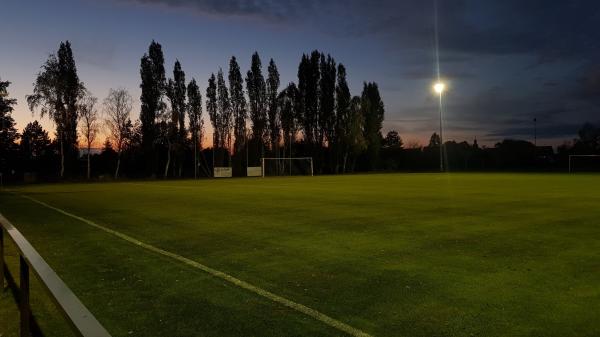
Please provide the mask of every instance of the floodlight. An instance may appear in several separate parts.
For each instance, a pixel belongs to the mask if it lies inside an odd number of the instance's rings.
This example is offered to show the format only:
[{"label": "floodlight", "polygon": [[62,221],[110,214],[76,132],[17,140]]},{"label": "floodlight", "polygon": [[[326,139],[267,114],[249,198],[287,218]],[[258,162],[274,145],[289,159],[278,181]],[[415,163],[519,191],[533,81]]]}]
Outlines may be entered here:
[{"label": "floodlight", "polygon": [[441,95],[444,92],[445,88],[445,84],[441,82],[438,82],[434,84],[433,88],[435,92]]}]

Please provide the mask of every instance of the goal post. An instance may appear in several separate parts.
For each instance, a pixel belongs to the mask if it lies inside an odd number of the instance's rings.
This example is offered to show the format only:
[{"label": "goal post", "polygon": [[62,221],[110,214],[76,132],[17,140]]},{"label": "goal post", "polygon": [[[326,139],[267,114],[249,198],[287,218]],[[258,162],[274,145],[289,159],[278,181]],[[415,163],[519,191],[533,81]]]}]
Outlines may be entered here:
[{"label": "goal post", "polygon": [[582,170],[587,171],[591,170],[591,166],[595,166],[595,170],[592,171],[600,171],[600,155],[588,154],[590,155],[569,155],[569,173],[573,173],[576,168],[575,162],[577,158],[580,158],[580,161],[585,160],[585,163],[581,163],[577,165],[577,168],[582,167]]},{"label": "goal post", "polygon": [[282,176],[305,175],[313,176],[314,174],[313,157],[263,157],[261,159],[262,177],[271,176]]}]

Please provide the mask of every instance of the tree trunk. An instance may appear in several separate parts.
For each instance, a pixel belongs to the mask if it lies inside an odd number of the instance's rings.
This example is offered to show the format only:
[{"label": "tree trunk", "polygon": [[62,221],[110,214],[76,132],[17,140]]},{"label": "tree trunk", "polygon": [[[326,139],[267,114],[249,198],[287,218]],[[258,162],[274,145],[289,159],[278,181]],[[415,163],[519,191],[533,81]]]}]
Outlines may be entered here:
[{"label": "tree trunk", "polygon": [[87,151],[87,179],[89,180],[91,176],[91,168],[90,155],[91,143],[88,142]]},{"label": "tree trunk", "polygon": [[178,165],[178,177],[180,178],[182,177],[182,173],[184,160],[185,153],[182,146],[180,153],[178,155],[179,162]]},{"label": "tree trunk", "polygon": [[194,179],[197,179],[198,164],[197,157],[197,136],[194,136]]},{"label": "tree trunk", "polygon": [[60,144],[60,150],[61,162],[60,177],[63,178],[64,178],[65,166],[65,161],[64,146],[64,142],[63,138],[65,137],[61,137]]},{"label": "tree trunk", "polygon": [[171,146],[169,142],[168,149],[168,154],[167,161],[165,167],[164,174],[164,178],[167,178],[168,176],[168,172],[170,164],[171,158]]},{"label": "tree trunk", "polygon": [[282,164],[282,175],[285,175],[286,173],[286,169],[285,165],[286,159],[286,142],[284,137],[284,142],[282,152],[282,159],[283,157]]},{"label": "tree trunk", "polygon": [[115,172],[115,179],[118,179],[120,166],[121,156],[121,152],[119,151],[118,155],[117,164]]}]

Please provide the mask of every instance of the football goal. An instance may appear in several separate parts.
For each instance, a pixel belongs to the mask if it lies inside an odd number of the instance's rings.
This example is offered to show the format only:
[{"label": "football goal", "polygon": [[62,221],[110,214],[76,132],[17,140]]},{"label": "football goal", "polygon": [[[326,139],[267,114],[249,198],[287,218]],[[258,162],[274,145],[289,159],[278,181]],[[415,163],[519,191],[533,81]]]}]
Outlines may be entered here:
[{"label": "football goal", "polygon": [[580,172],[600,172],[600,155],[569,155],[569,173]]},{"label": "football goal", "polygon": [[313,161],[312,157],[281,157],[279,158],[262,158],[261,162],[262,170],[262,177],[271,176],[285,176],[302,175],[313,176]]}]

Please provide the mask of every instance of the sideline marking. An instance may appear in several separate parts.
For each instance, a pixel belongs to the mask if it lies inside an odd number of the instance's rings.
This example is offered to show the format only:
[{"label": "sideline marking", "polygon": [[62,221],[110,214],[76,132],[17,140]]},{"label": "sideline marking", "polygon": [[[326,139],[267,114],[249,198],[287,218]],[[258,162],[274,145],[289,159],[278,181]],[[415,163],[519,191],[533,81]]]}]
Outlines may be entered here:
[{"label": "sideline marking", "polygon": [[140,241],[132,237],[114,230],[97,224],[87,219],[68,212],[26,195],[20,194],[20,196],[38,204],[67,216],[83,222],[93,227],[118,237],[128,242],[158,254],[172,258],[187,265],[201,270],[205,272],[270,300],[288,307],[313,318],[350,335],[357,337],[373,337],[373,336],[349,325],[324,314],[316,310],[285,298],[253,285],[249,283],[185,257],[162,249]]}]

